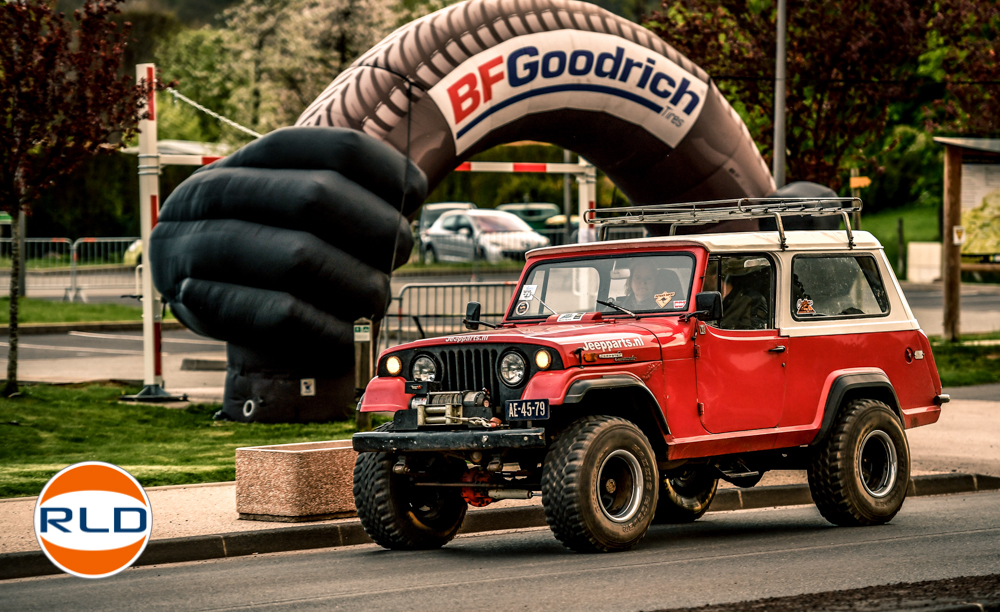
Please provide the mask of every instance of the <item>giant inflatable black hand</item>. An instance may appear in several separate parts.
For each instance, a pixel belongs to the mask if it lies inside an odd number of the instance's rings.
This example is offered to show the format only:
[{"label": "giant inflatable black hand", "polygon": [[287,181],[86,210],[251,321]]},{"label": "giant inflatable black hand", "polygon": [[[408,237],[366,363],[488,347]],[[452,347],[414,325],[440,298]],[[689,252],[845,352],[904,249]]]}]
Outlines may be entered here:
[{"label": "giant inflatable black hand", "polygon": [[[355,388],[353,322],[360,317],[382,318],[390,296],[389,271],[407,261],[413,242],[405,216],[420,206],[428,190],[425,174],[394,148],[353,129],[312,127],[281,129],[202,169],[178,187],[166,201],[150,242],[149,254],[154,282],[179,320],[196,332],[227,341],[228,366],[224,405],[224,413],[237,420],[306,421],[340,418]],[[315,385],[301,384],[303,379],[315,378]]]}]

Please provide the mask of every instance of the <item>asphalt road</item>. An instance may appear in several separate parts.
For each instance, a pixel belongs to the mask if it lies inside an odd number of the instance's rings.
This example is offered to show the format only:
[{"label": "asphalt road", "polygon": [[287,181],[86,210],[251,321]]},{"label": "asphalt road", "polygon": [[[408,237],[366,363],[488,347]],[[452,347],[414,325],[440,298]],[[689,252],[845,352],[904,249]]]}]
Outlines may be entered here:
[{"label": "asphalt road", "polygon": [[[19,360],[54,359],[77,359],[82,357],[139,356],[143,354],[142,332],[75,332],[64,334],[20,335],[18,356]],[[225,350],[225,343],[200,336],[188,330],[164,331],[162,349],[163,354],[180,353],[219,352]],[[6,353],[9,345],[7,336],[0,337],[0,357],[6,358]]]},{"label": "asphalt road", "polygon": [[280,610],[445,610],[466,609],[515,610],[633,610],[695,606],[887,584],[997,573],[1000,569],[1000,492],[910,499],[891,525],[871,528],[835,528],[826,523],[812,506],[712,514],[692,525],[654,527],[636,550],[620,554],[582,555],[566,551],[546,529],[459,538],[440,551],[390,553],[372,545],[131,569],[110,579],[95,581],[59,576],[0,583],[0,602],[10,610],[128,610],[132,609],[201,610],[275,609]]}]

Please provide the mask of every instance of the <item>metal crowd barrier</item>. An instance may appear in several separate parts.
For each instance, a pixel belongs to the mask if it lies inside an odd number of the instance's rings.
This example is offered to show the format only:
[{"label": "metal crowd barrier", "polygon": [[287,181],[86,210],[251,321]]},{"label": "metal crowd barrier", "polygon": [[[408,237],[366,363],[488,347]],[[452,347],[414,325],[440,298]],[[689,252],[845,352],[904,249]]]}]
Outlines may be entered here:
[{"label": "metal crowd barrier", "polygon": [[72,245],[72,261],[68,287],[65,296],[66,301],[86,301],[86,291],[98,289],[125,289],[134,290],[136,284],[137,264],[141,264],[140,254],[135,252],[126,260],[129,247],[140,239],[136,237],[120,237],[102,238],[87,237],[76,240]]},{"label": "metal crowd barrier", "polygon": [[[67,238],[25,238],[24,243],[24,252],[20,255],[25,264],[25,291],[59,291],[68,286],[71,273],[71,259],[72,241]],[[12,239],[4,238],[0,240],[0,295],[8,297],[10,290],[12,247]]]},{"label": "metal crowd barrier", "polygon": [[468,301],[476,301],[482,305],[481,320],[498,325],[512,297],[517,282],[505,282],[408,284],[402,287],[398,297],[394,297],[380,334],[379,350],[417,339],[453,334],[466,330],[462,322]]}]

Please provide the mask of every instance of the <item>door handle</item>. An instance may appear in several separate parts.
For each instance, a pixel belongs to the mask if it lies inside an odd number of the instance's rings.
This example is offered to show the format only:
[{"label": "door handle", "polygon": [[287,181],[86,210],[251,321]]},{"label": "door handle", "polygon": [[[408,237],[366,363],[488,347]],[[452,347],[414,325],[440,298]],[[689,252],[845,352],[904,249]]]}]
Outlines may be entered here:
[{"label": "door handle", "polygon": [[783,345],[779,345],[768,350],[768,352],[773,353],[782,353],[786,351],[786,347]]}]

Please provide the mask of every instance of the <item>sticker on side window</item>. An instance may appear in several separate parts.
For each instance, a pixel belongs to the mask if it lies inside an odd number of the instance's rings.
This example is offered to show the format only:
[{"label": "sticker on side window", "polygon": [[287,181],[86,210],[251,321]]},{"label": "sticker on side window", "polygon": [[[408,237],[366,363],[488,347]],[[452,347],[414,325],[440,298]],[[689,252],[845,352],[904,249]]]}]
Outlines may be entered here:
[{"label": "sticker on side window", "polygon": [[816,313],[813,307],[813,300],[805,298],[799,298],[796,303],[797,314],[802,315],[815,315]]}]

